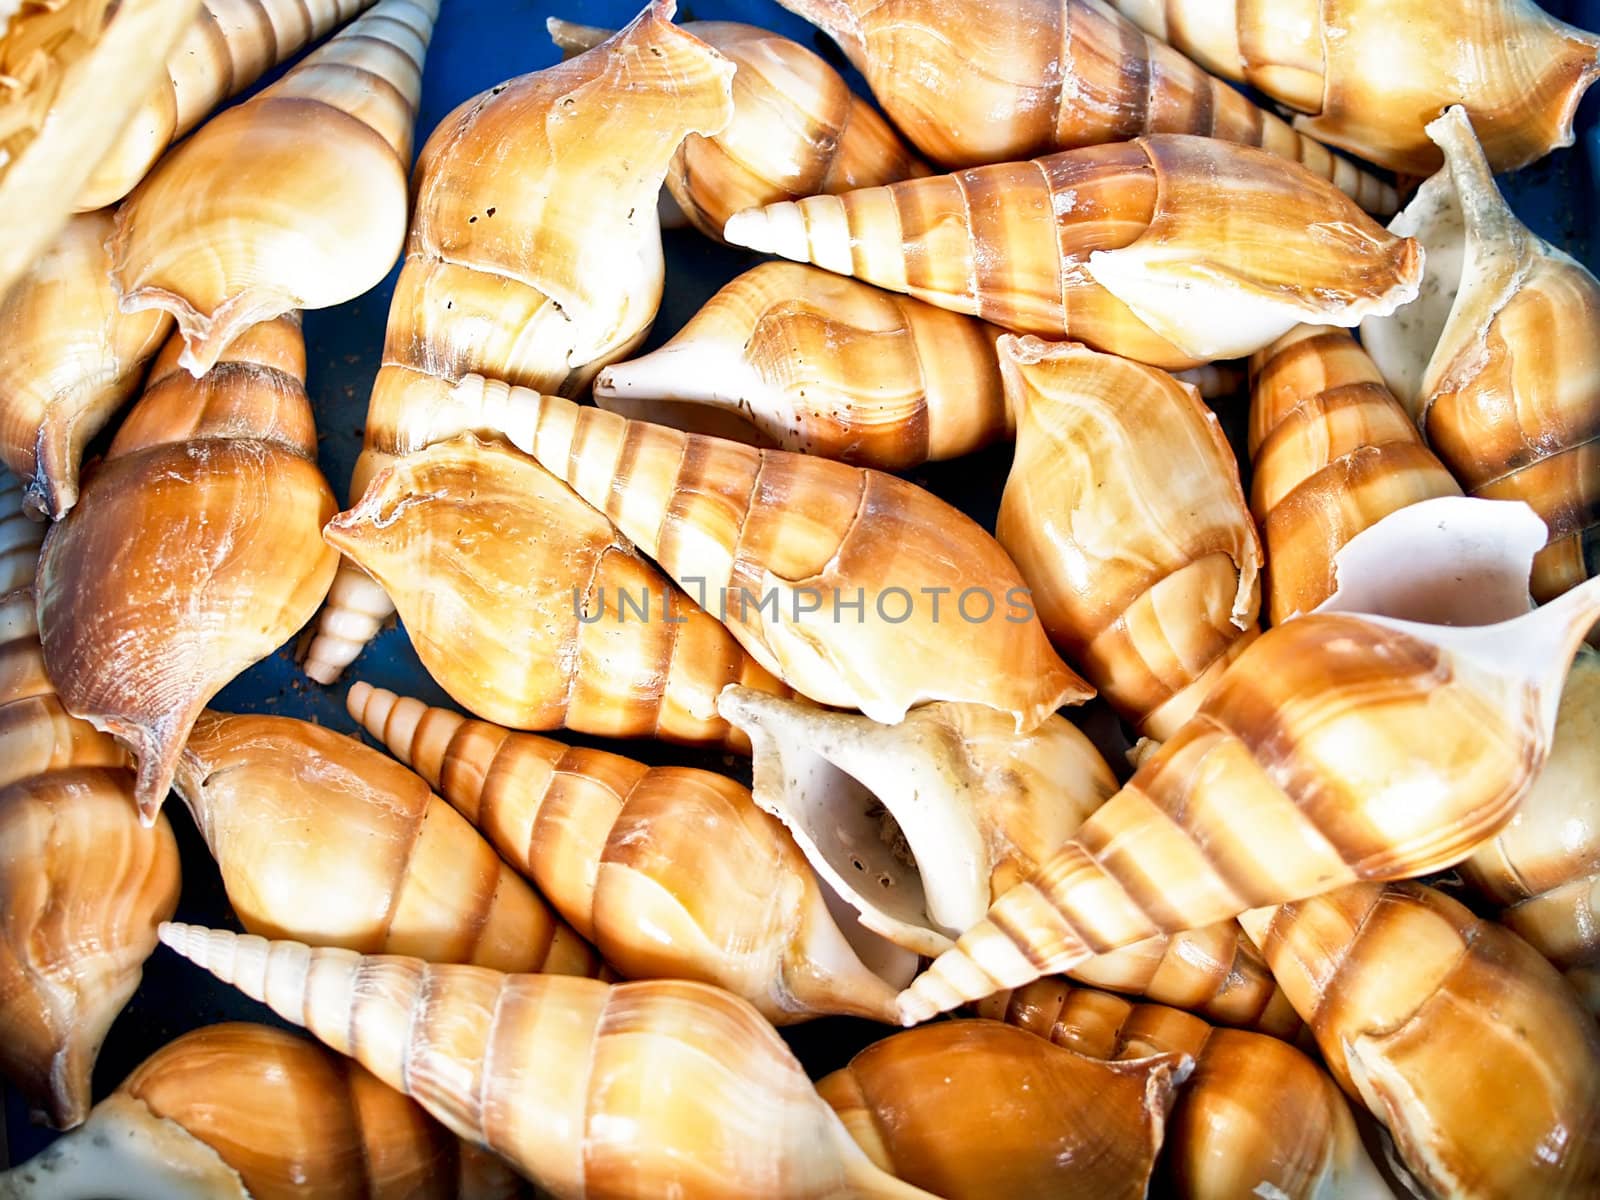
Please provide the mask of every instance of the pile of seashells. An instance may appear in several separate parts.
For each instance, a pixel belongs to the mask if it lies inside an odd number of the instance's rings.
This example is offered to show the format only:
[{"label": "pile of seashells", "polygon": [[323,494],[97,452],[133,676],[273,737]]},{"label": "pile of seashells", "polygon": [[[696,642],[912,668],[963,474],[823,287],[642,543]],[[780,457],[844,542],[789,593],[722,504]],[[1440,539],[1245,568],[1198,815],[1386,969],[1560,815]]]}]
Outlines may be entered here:
[{"label": "pile of seashells", "polygon": [[[6,1200],[375,1197],[1473,1197],[1600,1197],[1600,657],[1585,647],[1600,601],[1600,281],[1516,220],[1493,178],[1571,142],[1574,108],[1600,70],[1600,41],[1519,0],[782,0],[838,43],[886,118],[813,51],[751,25],[674,21],[673,0],[656,0],[620,32],[550,21],[567,60],[468,98],[431,132],[408,184],[422,71],[440,0],[0,0],[0,456],[10,471],[0,492],[0,1071],[65,1138],[0,1178]],[[472,718],[354,681],[348,711],[389,753],[307,722],[208,709],[222,687],[301,632],[305,674],[331,685],[397,613],[425,669]],[[376,287],[402,261],[347,511],[319,471],[300,317]],[[178,1037],[91,1107],[93,1061],[159,941],[315,1036],[232,1023]],[[768,255],[641,358],[664,289],[663,218]],[[993,533],[897,473],[1009,439],[1017,448]],[[244,934],[175,924],[180,855],[161,805],[173,790],[195,819]],[[832,1014],[903,1026],[814,1083],[775,1028]],[[751,784],[544,737],[558,729],[749,755]],[[1250,488],[1201,394],[1248,357]],[[1117,771],[1061,710],[1099,694],[1140,741]],[[268,70],[327,37],[269,88],[209,115]]]}]

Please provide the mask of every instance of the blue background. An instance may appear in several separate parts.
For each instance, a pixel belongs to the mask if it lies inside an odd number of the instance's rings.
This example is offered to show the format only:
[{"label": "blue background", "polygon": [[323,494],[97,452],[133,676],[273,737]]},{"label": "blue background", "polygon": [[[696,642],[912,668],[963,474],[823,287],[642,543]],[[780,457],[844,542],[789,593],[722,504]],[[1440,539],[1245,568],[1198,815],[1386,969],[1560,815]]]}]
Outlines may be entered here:
[{"label": "blue background", "polygon": [[[458,103],[504,80],[554,63],[558,58],[543,23],[551,14],[591,24],[618,26],[634,16],[644,0],[444,0],[426,65],[416,144]],[[360,445],[368,392],[377,369],[394,274],[384,284],[347,305],[305,314],[310,392],[318,408],[320,466],[343,501]],[[147,965],[144,984],[110,1034],[96,1074],[96,1098],[106,1095],[147,1054],[184,1031],[223,1019],[281,1021],[162,948]],[[382,632],[337,686],[325,689],[307,680],[294,664],[291,646],[256,666],[218,696],[215,709],[289,714],[354,733],[343,702],[347,681],[358,678],[442,705],[450,702],[423,671],[400,627]],[[1523,221],[1595,269],[1600,266],[1600,208],[1594,201],[1600,166],[1600,88],[1595,88],[1580,109],[1578,144],[1500,182]],[[688,229],[665,233],[668,269],[662,309],[649,345],[658,345],[678,329],[720,285],[758,260],[755,256],[711,243]],[[956,462],[919,470],[911,475],[991,527],[1011,453],[1007,446]],[[213,864],[180,802],[166,806],[183,847],[185,879],[178,919],[236,928]],[[735,19],[777,30],[815,49],[846,72],[859,94],[869,94],[826,37],[770,0],[703,0],[682,5],[678,19]],[[814,1076],[840,1065],[882,1030],[863,1022],[835,1019],[785,1031]],[[7,1091],[4,1128],[13,1162],[31,1157],[54,1135],[30,1124],[15,1093]],[[1589,29],[1600,29],[1600,0],[1546,0],[1550,13]],[[620,748],[639,758],[730,768],[730,763],[663,746],[632,744]],[[1236,430],[1245,415],[1242,399],[1217,403],[1225,423]],[[1103,710],[1087,714],[1102,735],[1113,736]],[[565,741],[589,740],[561,733]]]}]

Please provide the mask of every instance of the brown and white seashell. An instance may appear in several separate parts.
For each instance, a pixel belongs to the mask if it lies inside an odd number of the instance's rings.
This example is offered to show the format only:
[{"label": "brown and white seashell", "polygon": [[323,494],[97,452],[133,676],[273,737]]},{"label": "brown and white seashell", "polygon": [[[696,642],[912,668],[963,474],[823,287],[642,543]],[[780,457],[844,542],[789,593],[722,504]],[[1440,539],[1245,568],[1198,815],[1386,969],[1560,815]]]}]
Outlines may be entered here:
[{"label": "brown and white seashell", "polygon": [[610,984],[569,977],[503,974],[480,967],[430,965],[412,958],[374,957],[168,923],[161,936],[176,951],[356,1060],[389,1086],[406,1093],[459,1137],[488,1148],[560,1200],[627,1195],[691,1195],[709,1200],[738,1200],[755,1195],[783,1200],[842,1197],[929,1197],[874,1167],[821,1098],[776,1031],[747,1003],[715,987],[681,980]]},{"label": "brown and white seashell", "polygon": [[175,785],[219,866],[230,906],[247,931],[364,952],[414,955],[429,962],[472,963],[500,970],[595,975],[601,967],[596,955],[454,810],[432,793],[424,780],[381,753],[343,735],[292,718],[205,712],[196,723],[178,765]]},{"label": "brown and white seashell", "polygon": [[1387,233],[1334,188],[1298,166],[1251,148],[1185,135],[1153,135],[1125,144],[1103,146],[750,210],[731,217],[724,234],[729,242],[820,266],[1024,333],[1072,340],[1164,368],[1181,368],[1251,354],[1302,322],[1352,326],[1370,315],[1386,315],[1416,296],[1423,261],[1415,243]]},{"label": "brown and white seashell", "polygon": [[315,465],[316,438],[304,385],[305,359],[298,318],[289,315],[256,327],[234,342],[216,369],[197,382],[177,365],[182,343],[175,335],[157,362],[144,396],[126,418],[100,469],[88,480],[77,507],[50,530],[39,567],[38,607],[45,662],[67,708],[123,741],[138,759],[138,805],[145,821],[152,821],[166,795],[190,726],[214,694],[239,674],[283,644],[316,610],[334,574],[336,555],[321,542],[320,527],[335,511],[334,496]]},{"label": "brown and white seashell", "polygon": [[382,281],[404,243],[408,205],[407,176],[423,61],[439,0],[382,0],[259,95],[212,118],[156,167],[117,211],[111,243],[112,276],[125,312],[156,308],[172,313],[186,344],[179,363],[197,377],[208,371],[242,330],[293,310],[324,308],[354,298]]}]

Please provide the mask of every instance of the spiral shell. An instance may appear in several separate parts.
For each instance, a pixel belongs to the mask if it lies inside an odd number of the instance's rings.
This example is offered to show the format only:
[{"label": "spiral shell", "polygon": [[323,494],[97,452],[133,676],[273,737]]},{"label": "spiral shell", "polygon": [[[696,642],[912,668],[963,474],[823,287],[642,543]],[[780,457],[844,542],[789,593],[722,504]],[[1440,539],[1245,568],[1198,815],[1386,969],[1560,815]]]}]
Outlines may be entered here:
[{"label": "spiral shell", "polygon": [[[435,414],[458,380],[473,372],[542,390],[576,394],[605,363],[623,357],[644,339],[660,305],[664,268],[655,202],[677,146],[691,133],[714,134],[730,120],[732,63],[671,23],[674,0],[653,0],[637,19],[604,45],[559,65],[501,84],[459,106],[429,137],[418,162],[415,210],[389,315],[381,367],[369,401],[363,448],[351,481],[350,496],[356,501],[391,459],[425,447]],[[306,654],[306,673],[324,684],[336,680],[395,607],[370,577],[346,562]],[[505,169],[484,170],[487,160]]]},{"label": "spiral shell", "polygon": [[1367,348],[1433,448],[1470,496],[1527,501],[1549,527],[1549,546],[1534,563],[1533,594],[1544,602],[1600,570],[1600,280],[1568,255],[1536,237],[1517,220],[1498,191],[1465,111],[1457,106],[1426,128],[1445,153],[1448,167],[1425,183],[1393,228],[1414,234],[1427,249],[1429,268],[1422,297],[1387,320],[1362,324]]},{"label": "spiral shell", "polygon": [[1251,354],[1303,321],[1352,326],[1369,314],[1385,315],[1415,297],[1423,265],[1415,243],[1385,232],[1333,187],[1297,166],[1247,147],[1184,135],[1154,135],[1121,145],[1096,147],[751,210],[733,216],[724,231],[728,242],[820,266],[1024,333],[1073,340],[1157,366],[1174,369]]},{"label": "spiral shell", "polygon": [[1513,170],[1573,141],[1572,122],[1581,97],[1600,72],[1600,37],[1550,18],[1533,0],[1453,0],[1447,7],[1425,0],[1277,0],[1217,6],[1208,0],[1108,0],[1150,34],[1171,44],[1214,74],[1241,81],[1306,114],[1295,125],[1313,137],[1405,174],[1422,175],[1437,169],[1441,159],[1423,129],[1445,106],[1463,104],[1482,135],[1495,172]]},{"label": "spiral shell", "polygon": [[1318,607],[1336,588],[1334,558],[1351,538],[1398,508],[1436,497],[1460,494],[1449,472],[1424,445],[1404,409],[1386,387],[1374,363],[1345,330],[1302,325],[1254,356],[1249,448],[1253,466],[1251,507],[1266,543],[1266,591],[1271,624]]},{"label": "spiral shell", "polygon": [[747,789],[717,774],[688,768],[648,767],[615,754],[576,747],[474,721],[357,682],[347,695],[351,715],[438,790],[627,978],[686,978],[717,984],[750,1001],[770,1020],[781,1024],[834,1012],[892,1021],[894,993],[914,974],[915,957],[881,943],[850,919],[837,923],[808,865],[778,823],[755,808]]},{"label": "spiral shell", "polygon": [[39,568],[39,620],[46,664],[67,708],[126,743],[138,761],[137,799],[142,817],[152,822],[167,793],[189,727],[212,697],[237,675],[284,643],[315,611],[329,587],[337,559],[320,538],[320,527],[336,510],[331,490],[315,465],[316,438],[304,385],[304,346],[296,316],[259,325],[232,343],[219,367],[198,382],[177,366],[181,343],[175,336],[157,362],[144,396],[128,416],[76,508],[50,529]]},{"label": "spiral shell", "polygon": [[1061,1049],[996,1021],[963,1020],[903,1031],[869,1047],[817,1084],[818,1092],[839,1114],[858,1143],[885,1171],[948,1200],[987,1200],[998,1195],[1017,1200],[1050,1200],[1067,1195],[1095,1196],[1096,1200],[1144,1200],[1176,1083],[1189,1072],[1188,1059],[1161,1055],[1133,1063],[1111,1063]]},{"label": "spiral shell", "polygon": [[952,168],[975,166],[1160,133],[1194,134],[1255,146],[1302,163],[1372,209],[1393,212],[1395,191],[1259,108],[1097,0],[779,0],[829,34],[863,75],[896,125],[930,158]]},{"label": "spiral shell", "polygon": [[1020,567],[1050,639],[1144,736],[1165,740],[1190,718],[1212,685],[1257,635],[1261,549],[1239,480],[1238,468],[1219,423],[1193,390],[1160,371],[1075,345],[1002,337],[998,346],[1007,399],[1018,421],[1017,452],[1001,502],[995,536]]},{"label": "spiral shell", "polygon": [[371,574],[397,603],[421,662],[449,694],[471,712],[514,729],[569,729],[615,737],[657,737],[682,743],[746,745],[715,712],[716,693],[731,682],[779,692],[783,688],[720,625],[638,555],[605,516],[593,510],[539,464],[498,442],[481,442],[470,433],[397,460],[375,479],[362,502],[326,525],[325,540]]},{"label": "spiral shell", "polygon": [[1472,1198],[1509,1196],[1588,1197],[1600,1187],[1600,1029],[1546,960],[1514,934],[1420,883],[1362,883],[1240,918],[1299,1012],[1306,1019],[1332,1072],[1391,1132],[1408,1168],[1437,1194]]},{"label": "spiral shell", "polygon": [[501,974],[484,968],[428,965],[416,959],[372,957],[168,923],[161,935],[179,953],[361,1063],[381,1081],[410,1096],[453,1133],[502,1155],[522,1174],[563,1200],[622,1195],[691,1195],[712,1200],[737,1200],[754,1195],[790,1200],[844,1196],[926,1198],[928,1193],[895,1180],[874,1166],[856,1146],[771,1026],[750,1005],[714,987],[680,980],[610,984],[567,977]]},{"label": "spiral shell", "polygon": [[165,149],[200,123],[221,100],[242,91],[273,66],[286,60],[373,4],[376,0],[203,0],[198,15],[166,58],[165,69],[91,174],[76,203],[80,212],[100,209],[120,201],[148,173]]},{"label": "spiral shell", "polygon": [[263,92],[215,117],[166,157],[117,211],[111,243],[112,276],[125,312],[153,308],[171,312],[186,343],[179,363],[197,377],[209,370],[244,329],[292,310],[330,307],[359,295],[383,280],[403,246],[408,206],[407,171],[423,61],[439,0],[383,0]]},{"label": "spiral shell", "polygon": [[156,310],[122,314],[109,276],[110,260],[104,246],[113,226],[109,212],[75,216],[7,293],[0,288],[0,460],[25,482],[22,502],[30,511],[59,520],[77,503],[79,468],[85,447],[138,388],[142,369],[172,330],[172,317]]}]

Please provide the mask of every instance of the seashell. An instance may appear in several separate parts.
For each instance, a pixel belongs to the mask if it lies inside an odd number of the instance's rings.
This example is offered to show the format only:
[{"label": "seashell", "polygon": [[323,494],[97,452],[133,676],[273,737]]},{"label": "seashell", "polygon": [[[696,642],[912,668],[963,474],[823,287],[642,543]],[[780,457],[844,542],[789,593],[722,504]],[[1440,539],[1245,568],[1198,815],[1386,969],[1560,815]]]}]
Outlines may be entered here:
[{"label": "seashell", "polygon": [[58,520],[77,502],[79,468],[84,448],[139,386],[143,367],[173,329],[170,315],[157,311],[122,314],[109,276],[110,259],[103,245],[113,226],[109,212],[75,216],[0,301],[0,460],[25,482],[22,503],[32,512]]},{"label": "seashell", "polygon": [[112,1194],[134,1200],[333,1200],[358,1194],[371,1200],[406,1200],[417,1195],[452,1200],[505,1200],[533,1193],[494,1156],[450,1135],[412,1101],[384,1085],[357,1064],[293,1034],[260,1024],[226,1023],[205,1027],[177,1038],[148,1057],[113,1094],[97,1105],[84,1126],[29,1162],[0,1175],[0,1196],[10,1200],[90,1200]]},{"label": "seashell", "polygon": [[404,242],[408,199],[406,178],[423,61],[439,0],[382,0],[253,99],[220,113],[161,161],[117,211],[111,242],[112,275],[124,312],[155,308],[172,313],[186,344],[178,362],[198,378],[220,360],[229,344],[248,327],[297,309],[318,309],[345,302],[379,284],[393,264]]},{"label": "seashell", "polygon": [[1179,1200],[1233,1200],[1244,1195],[1286,1199],[1390,1200],[1390,1191],[1366,1153],[1347,1102],[1332,1079],[1304,1054],[1278,1039],[1242,1030],[1215,1029],[1191,1014],[1160,1005],[1139,1004],[1051,979],[1040,979],[1017,990],[990,997],[976,1007],[983,1016],[1004,1021],[1082,1055],[1116,1061],[1146,1061],[1151,1054],[1185,1055],[1194,1065],[1171,1107],[1158,1183],[1160,1194]]},{"label": "seashell", "polygon": [[[732,118],[722,130],[707,136],[691,134],[679,145],[666,176],[666,189],[681,214],[704,234],[719,241],[728,218],[742,209],[773,202],[874,186],[931,173],[872,106],[854,95],[841,75],[815,53],[789,38],[748,24],[720,21],[689,21],[681,27],[734,62]],[[545,23],[555,43],[568,53],[592,48],[611,36],[611,31],[551,18]]]},{"label": "seashell", "polygon": [[10,0],[0,8],[0,230],[0,298],[36,264],[69,220],[74,202],[98,159],[112,146],[130,112],[123,98],[144,93],[158,81],[166,57],[200,10],[197,0]]},{"label": "seashell", "polygon": [[372,957],[167,923],[161,936],[177,952],[359,1062],[383,1082],[409,1095],[456,1135],[498,1153],[534,1183],[564,1200],[617,1195],[689,1195],[715,1200],[760,1196],[788,1200],[845,1196],[924,1198],[929,1194],[884,1174],[858,1149],[776,1032],[748,1003],[709,985],[682,980],[611,984],[569,977],[503,974],[479,967],[430,965],[415,959]]},{"label": "seashell", "polygon": [[[382,362],[369,403],[363,447],[348,494],[356,500],[392,458],[423,448],[457,381],[474,372],[548,392],[579,393],[605,363],[624,357],[646,337],[660,304],[664,271],[655,202],[679,142],[692,133],[713,134],[730,120],[733,64],[671,23],[674,0],[655,0],[604,47],[491,89],[459,107],[430,136],[418,163],[415,213],[390,311]],[[305,672],[318,682],[333,683],[395,609],[372,578],[345,563],[305,656]],[[489,160],[516,164],[516,171],[484,169]],[[452,431],[493,432],[470,424]]]},{"label": "seashell", "polygon": [[594,953],[455,811],[437,797],[420,777],[355,739],[291,718],[204,713],[195,723],[174,782],[219,866],[230,905],[247,931],[367,952],[413,955],[431,962],[466,962],[502,970],[594,975],[600,965]]},{"label": "seashell", "polygon": [[211,698],[238,674],[279,647],[314,613],[333,577],[336,556],[320,541],[320,527],[337,509],[331,491],[315,465],[316,437],[304,384],[304,346],[297,317],[289,315],[256,327],[231,344],[221,365],[198,382],[177,366],[181,342],[175,335],[158,359],[145,394],[127,418],[74,510],[51,528],[39,567],[38,608],[45,663],[67,709],[127,744],[138,761],[137,797],[142,818],[151,822],[163,802],[190,726]]},{"label": "seashell", "polygon": [[1218,421],[1193,390],[1160,371],[1076,345],[1005,337],[998,342],[999,362],[1009,405],[1017,419],[1017,452],[999,508],[995,535],[1022,571],[1047,634],[1143,736],[1165,740],[1188,720],[1220,676],[1258,634],[1260,547],[1233,455]]},{"label": "seashell", "polygon": [[373,481],[361,503],[327,523],[325,540],[372,576],[396,602],[422,664],[459,704],[485,719],[517,729],[570,729],[614,737],[652,737],[692,744],[747,744],[715,713],[716,694],[730,682],[769,691],[785,690],[716,622],[639,555],[604,515],[589,507],[539,464],[498,442],[481,442],[469,433],[396,460]]},{"label": "seashell", "polygon": [[1012,434],[1014,424],[1002,392],[994,345],[999,328],[800,263],[766,262],[737,277],[714,296],[669,343],[648,355],[604,368],[594,382],[597,404],[620,414],[886,470],[901,470],[966,454]]},{"label": "seashell", "polygon": [[167,56],[164,68],[107,153],[98,162],[77,200],[78,211],[87,212],[115,204],[138,184],[168,147],[199,124],[219,102],[246,89],[263,74],[371,6],[376,0],[203,0],[197,17]]},{"label": "seashell", "polygon": [[1447,105],[1464,104],[1481,132],[1495,172],[1515,169],[1573,142],[1572,122],[1581,97],[1600,72],[1600,37],[1551,18],[1531,0],[1459,0],[1444,8],[1425,0],[1294,0],[1286,4],[1217,7],[1203,0],[1108,0],[1150,34],[1165,41],[1215,75],[1245,83],[1303,114],[1295,123],[1306,134],[1402,173],[1421,175],[1437,170],[1442,160],[1423,130]]},{"label": "seashell", "polygon": [[1248,442],[1253,468],[1251,507],[1266,543],[1266,591],[1271,624],[1318,607],[1336,588],[1334,557],[1351,538],[1398,508],[1432,498],[1460,494],[1453,477],[1422,442],[1404,409],[1384,384],[1374,363],[1346,331],[1325,327],[1301,326],[1279,339],[1252,359],[1253,388]]},{"label": "seashell", "polygon": [[1487,625],[1443,626],[1347,612],[1319,612],[1274,627],[1244,651],[1189,721],[1050,859],[1005,895],[901,996],[901,1016],[907,1023],[1074,965],[1091,955],[1164,931],[1202,926],[1254,908],[1318,894],[1346,883],[1421,875],[1457,863],[1510,819],[1547,757],[1562,682],[1582,637],[1600,614],[1600,582],[1590,581],[1533,613]]},{"label": "seashell", "polygon": [[870,1046],[817,1084],[818,1093],[838,1112],[857,1143],[882,1169],[947,1200],[987,1200],[998,1195],[1019,1200],[1051,1200],[1068,1195],[1092,1196],[1100,1200],[1144,1200],[1176,1084],[1190,1070],[1189,1060],[1160,1056],[1127,1063],[1111,1063],[1064,1050],[996,1021],[962,1020],[903,1031]]},{"label": "seashell", "polygon": [[899,129],[928,157],[951,168],[978,166],[1161,133],[1195,134],[1255,146],[1300,163],[1339,186],[1369,209],[1392,212],[1398,203],[1394,190],[1295,130],[1206,73],[1099,0],[1027,0],[999,5],[991,0],[780,0],[783,6],[814,23],[836,41]]},{"label": "seashell", "polygon": [[1033,729],[1063,704],[1080,702],[1093,693],[1051,650],[1026,598],[1022,579],[999,546],[971,519],[916,486],[893,476],[802,455],[751,447],[635,421],[494,381],[470,378],[459,389],[503,408],[505,435],[612,519],[620,530],[682,586],[693,586],[755,660],[796,691],[819,703],[859,709],[878,722],[896,723],[915,705],[940,699],[982,704],[1012,714],[1017,733]]},{"label": "seashell", "polygon": [[1498,910],[1498,918],[1582,987],[1582,972],[1600,968],[1600,816],[1595,802],[1600,786],[1600,655],[1586,648],[1579,652],[1566,682],[1548,762],[1508,825],[1458,867],[1469,886]]},{"label": "seashell", "polygon": [[1546,960],[1514,934],[1420,883],[1359,883],[1323,895],[1240,917],[1297,1009],[1311,1027],[1330,1070],[1391,1132],[1408,1169],[1436,1194],[1457,1197],[1589,1197],[1600,1188],[1600,1029]]},{"label": "seashell", "polygon": [[32,585],[39,550],[45,531],[42,523],[27,519],[22,512],[23,486],[15,475],[0,466],[0,603],[12,592]]},{"label": "seashell", "polygon": [[1365,345],[1433,448],[1470,496],[1527,501],[1549,527],[1549,546],[1535,563],[1532,594],[1544,602],[1595,573],[1600,556],[1600,281],[1572,258],[1534,236],[1510,211],[1496,187],[1464,111],[1455,107],[1427,127],[1449,160],[1447,168],[1427,181],[1395,224],[1427,246],[1429,269],[1421,298],[1388,321],[1363,323]]},{"label": "seashell", "polygon": [[617,755],[514,732],[356,682],[346,698],[352,716],[417,771],[490,840],[626,978],[684,978],[716,984],[750,1001],[768,1019],[780,1025],[836,1012],[892,1022],[894,994],[915,974],[916,957],[882,942],[847,915],[837,921],[812,872],[781,826],[754,806],[748,789],[722,776],[685,767],[650,767]]},{"label": "seashell", "polygon": [[[1007,715],[983,706],[943,703],[918,706],[897,726],[880,725],[864,717],[730,687],[718,699],[719,710],[749,737],[754,751],[754,802],[784,822],[820,879],[871,931],[918,954],[937,955],[952,946],[952,937],[981,918],[994,897],[1026,876],[1116,790],[1115,778],[1088,739],[1066,720],[1054,715],[1029,734],[1018,735]],[[1204,929],[1150,940],[1084,963],[1077,974],[1103,986],[1161,996],[1168,1002],[1200,1007],[1229,1022],[1292,1029],[1297,1025],[1268,971],[1231,921]]]},{"label": "seashell", "polygon": [[1415,243],[1387,233],[1326,182],[1260,151],[1206,138],[1159,134],[1124,144],[1075,151],[744,211],[731,218],[724,233],[730,243],[816,265],[1023,333],[1073,340],[1160,367],[1179,368],[1253,353],[1303,321],[1352,326],[1368,315],[1386,315],[1416,296],[1423,260]]}]

